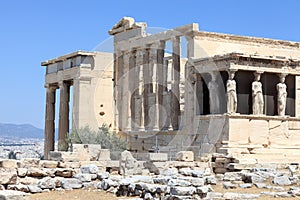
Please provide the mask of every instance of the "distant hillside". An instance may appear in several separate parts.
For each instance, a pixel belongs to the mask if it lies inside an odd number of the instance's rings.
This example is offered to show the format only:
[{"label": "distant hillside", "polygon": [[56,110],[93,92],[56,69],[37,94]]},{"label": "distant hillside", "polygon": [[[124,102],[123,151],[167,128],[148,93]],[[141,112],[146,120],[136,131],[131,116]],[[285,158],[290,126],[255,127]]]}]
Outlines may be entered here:
[{"label": "distant hillside", "polygon": [[22,124],[18,125],[16,124],[0,123],[0,137],[10,137],[29,138],[44,138],[44,130],[42,129],[37,128],[32,125],[28,124]]}]

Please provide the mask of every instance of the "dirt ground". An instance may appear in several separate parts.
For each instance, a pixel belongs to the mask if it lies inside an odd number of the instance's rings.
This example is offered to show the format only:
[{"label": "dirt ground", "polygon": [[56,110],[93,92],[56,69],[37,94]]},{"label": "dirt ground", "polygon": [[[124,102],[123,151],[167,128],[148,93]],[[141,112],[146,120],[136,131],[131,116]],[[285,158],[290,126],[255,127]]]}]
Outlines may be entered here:
[{"label": "dirt ground", "polygon": [[[76,189],[78,190],[66,191],[54,191],[42,193],[34,194],[33,193],[30,197],[31,200],[71,200],[75,199],[82,200],[114,200],[125,199],[125,197],[117,197],[110,193],[109,193],[102,191],[100,192],[96,190],[86,189]],[[243,189],[239,188],[235,189],[226,189],[228,190],[223,189],[221,185],[212,186],[216,193],[217,192],[226,193],[226,192],[247,193],[257,194],[264,191],[264,192],[268,191],[271,192],[272,190],[253,188]],[[286,198],[273,198],[268,196],[264,196],[259,198],[259,200],[267,200],[271,199],[282,200],[291,200],[300,199],[300,197]]]},{"label": "dirt ground", "polygon": [[66,191],[54,191],[42,193],[35,194],[31,194],[30,196],[30,200],[74,200],[72,199],[81,200],[116,200],[120,199],[113,195],[113,194],[102,191],[100,192],[96,190],[90,190],[76,189],[78,190]]}]

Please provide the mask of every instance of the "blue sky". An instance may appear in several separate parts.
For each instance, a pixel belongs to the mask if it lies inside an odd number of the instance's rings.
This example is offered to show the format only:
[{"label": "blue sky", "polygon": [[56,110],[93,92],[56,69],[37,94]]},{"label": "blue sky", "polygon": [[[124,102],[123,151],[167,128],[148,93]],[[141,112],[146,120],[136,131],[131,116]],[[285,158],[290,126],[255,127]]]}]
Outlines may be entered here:
[{"label": "blue sky", "polygon": [[300,1],[296,0],[228,0],[224,1],[220,0],[170,1],[155,0],[149,1],[111,1],[89,0],[82,1],[74,0],[59,1],[55,0],[48,1],[30,0],[0,1],[0,56],[1,60],[0,67],[0,83],[1,87],[0,110],[0,123],[30,123],[40,128],[44,127],[45,94],[44,83],[44,68],[40,66],[40,62],[67,53],[78,50],[90,50],[109,37],[107,31],[123,16],[132,16],[138,21],[144,21],[151,27],[171,28],[195,22],[199,24],[201,30],[271,38],[296,41],[300,41]]}]

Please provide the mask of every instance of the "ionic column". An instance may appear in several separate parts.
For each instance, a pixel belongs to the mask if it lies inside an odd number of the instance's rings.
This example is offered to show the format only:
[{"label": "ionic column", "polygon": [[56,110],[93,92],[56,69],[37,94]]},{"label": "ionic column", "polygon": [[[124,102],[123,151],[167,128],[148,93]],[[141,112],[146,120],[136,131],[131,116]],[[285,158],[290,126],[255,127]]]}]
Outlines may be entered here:
[{"label": "ionic column", "polygon": [[114,91],[115,113],[115,120],[114,118],[115,124],[115,131],[117,131],[121,130],[122,122],[122,116],[121,118],[122,112],[122,106],[121,102],[122,94],[122,77],[123,59],[123,55],[121,52],[117,52],[113,55],[115,56],[114,61]]},{"label": "ionic column", "polygon": [[55,136],[55,101],[56,87],[47,84],[45,85],[46,89],[46,106],[45,123],[44,142],[44,157],[46,160],[49,159],[48,155],[50,151],[54,151],[54,147],[55,139],[54,134]]},{"label": "ionic column", "polygon": [[286,105],[287,93],[287,87],[285,83],[285,78],[287,74],[281,74],[279,75],[280,81],[276,86],[277,92],[277,112],[279,116],[285,116]]},{"label": "ionic column", "polygon": [[149,53],[150,49],[148,48],[147,48],[143,50],[143,74],[144,88],[143,93],[144,119],[144,126],[146,130],[148,130],[149,122],[149,106],[148,95],[153,91],[152,84],[152,76],[150,76],[149,61]]},{"label": "ionic column", "polygon": [[[149,115],[151,122],[151,123],[149,126],[149,130],[159,131],[159,114],[158,116],[159,109],[158,109],[157,92],[158,88],[157,90],[158,85],[157,80],[157,68],[158,70],[157,63],[157,47],[154,45],[152,45],[150,51],[150,56],[149,77],[150,80],[149,89],[153,91],[149,93],[148,98],[148,103],[152,104],[151,105]],[[152,76],[155,75],[155,77]],[[155,92],[153,93],[154,90]]]},{"label": "ionic column", "polygon": [[163,126],[164,122],[163,118],[164,119],[162,110],[159,108],[163,106],[163,71],[164,57],[165,41],[160,41],[158,45],[157,52],[157,62],[156,79],[157,85],[156,89],[157,99],[157,107],[158,113],[157,111],[158,117],[158,124],[159,130],[161,130]]},{"label": "ionic column", "polygon": [[129,72],[128,82],[129,86],[128,88],[130,103],[130,109],[129,109],[131,129],[134,130],[135,130],[136,124],[136,119],[135,121],[136,115],[135,116],[136,108],[135,98],[136,94],[136,90],[138,78],[136,74],[136,50],[132,50],[130,53],[129,58]]},{"label": "ionic column", "polygon": [[60,93],[60,98],[59,117],[59,125],[58,144],[58,150],[61,151],[67,151],[68,147],[67,139],[69,130],[69,105],[70,91],[70,87],[69,83],[63,81],[59,83]]},{"label": "ionic column", "polygon": [[143,90],[143,83],[141,80],[141,76],[143,73],[143,53],[142,49],[138,49],[137,51],[136,62],[136,78],[137,78],[136,82],[137,86],[136,91],[136,96],[138,100],[138,103],[136,109],[136,113],[139,117],[136,120],[138,128],[139,131],[143,131],[145,130],[144,121],[144,109],[143,94],[142,96]]},{"label": "ionic column", "polygon": [[181,55],[180,48],[180,37],[176,37],[172,39],[172,54],[173,66],[172,64],[173,70],[173,79],[172,90],[174,95],[172,95],[172,107],[171,105],[172,111],[172,125],[174,130],[177,130],[179,127],[180,104],[180,92],[179,88],[180,82],[180,53]]},{"label": "ionic column", "polygon": [[258,71],[254,73],[255,78],[252,84],[252,113],[255,115],[261,115],[263,114],[264,106],[264,101],[263,97],[262,84],[260,81],[261,75],[263,72],[258,72]]},{"label": "ionic column", "polygon": [[122,121],[123,125],[122,126],[122,130],[129,131],[131,130],[131,118],[130,105],[129,78],[129,64],[130,52],[125,52],[123,55],[123,73],[122,80],[123,78],[122,85],[122,100],[121,98],[122,106]]}]

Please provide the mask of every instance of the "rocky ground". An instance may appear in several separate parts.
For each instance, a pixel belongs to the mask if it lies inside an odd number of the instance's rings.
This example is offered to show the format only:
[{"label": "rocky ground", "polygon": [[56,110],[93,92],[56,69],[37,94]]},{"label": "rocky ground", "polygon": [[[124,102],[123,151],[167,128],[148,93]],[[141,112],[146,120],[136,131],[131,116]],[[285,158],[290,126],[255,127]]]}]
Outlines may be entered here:
[{"label": "rocky ground", "polygon": [[[235,161],[232,157],[223,155],[217,155],[212,161],[193,161],[192,159],[186,160],[191,152],[178,152],[177,161],[158,161],[162,155],[158,154],[154,154],[150,156],[148,161],[136,161],[128,151],[122,152],[120,161],[87,161],[75,162],[49,161],[36,159],[8,160],[0,160],[0,200],[2,195],[20,195],[25,198],[17,198],[19,199],[28,200],[30,195],[31,199],[110,199],[144,199],[148,200],[157,199],[163,200],[186,199],[269,199],[277,198],[292,199],[300,198],[300,167],[298,163],[284,164],[246,164],[238,163],[233,168],[231,162]],[[19,192],[24,192],[20,194],[10,194],[14,191]],[[225,173],[215,173],[216,169]]]}]

